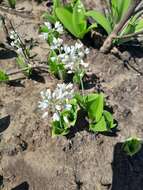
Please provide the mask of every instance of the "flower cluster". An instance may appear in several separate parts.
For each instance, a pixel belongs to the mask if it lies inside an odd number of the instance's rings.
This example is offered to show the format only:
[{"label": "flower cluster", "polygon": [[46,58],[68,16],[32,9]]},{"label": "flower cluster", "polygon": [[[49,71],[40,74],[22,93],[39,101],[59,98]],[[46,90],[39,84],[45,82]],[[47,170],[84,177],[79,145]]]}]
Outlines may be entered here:
[{"label": "flower cluster", "polygon": [[[52,116],[53,121],[59,121],[60,119],[60,112],[62,112],[64,110],[70,110],[72,107],[73,106],[69,103],[72,98],[73,98],[74,94],[74,89],[72,84],[71,83],[66,85],[66,84],[62,83],[64,84],[57,84],[57,86],[53,92],[49,89],[48,89],[45,91],[41,91],[41,95],[42,101],[39,101],[39,108],[44,111],[43,118],[48,117],[48,114],[51,113],[53,114],[53,118]],[[67,118],[64,119],[67,120]]]},{"label": "flower cluster", "polygon": [[[40,36],[44,38],[46,40],[47,40],[52,37],[53,39],[54,38],[55,33],[57,35],[63,34],[64,30],[62,25],[61,25],[59,21],[55,22],[54,26],[51,26],[53,25],[49,22],[44,22],[43,28],[42,26],[40,31],[41,33],[41,35]],[[46,31],[45,29],[46,27]],[[52,42],[53,40],[52,38]]]},{"label": "flower cluster", "polygon": [[20,39],[18,35],[15,31],[11,31],[9,36],[11,40],[11,41],[10,45],[14,48],[16,49],[17,53],[22,54],[23,52],[22,48],[21,47],[21,43]]},{"label": "flower cluster", "polygon": [[[84,47],[82,43],[81,42],[77,43],[76,41],[75,45],[67,46],[69,45],[62,45],[62,40],[60,39],[54,41],[56,42],[53,42],[55,49],[58,49],[60,53],[59,54],[56,58],[52,56],[50,59],[51,59],[54,63],[55,59],[58,59],[59,64],[60,62],[64,64],[64,66],[68,73],[72,73],[76,72],[81,69],[84,69],[88,67],[88,63],[85,63],[83,60],[88,53],[89,53],[89,49],[88,48],[84,49]],[[51,48],[52,49],[54,49],[52,45]]]}]

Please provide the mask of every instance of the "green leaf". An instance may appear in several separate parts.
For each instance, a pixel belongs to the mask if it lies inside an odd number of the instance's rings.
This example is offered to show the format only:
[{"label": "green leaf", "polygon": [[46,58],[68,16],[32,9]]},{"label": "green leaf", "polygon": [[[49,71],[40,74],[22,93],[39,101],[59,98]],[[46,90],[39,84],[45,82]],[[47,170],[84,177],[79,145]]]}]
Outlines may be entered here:
[{"label": "green leaf", "polygon": [[23,68],[23,72],[26,76],[30,76],[32,71],[32,69],[28,66],[29,65],[25,63],[25,60],[22,56],[18,55],[18,58],[17,56],[16,61],[18,65],[22,70]]},{"label": "green leaf", "polygon": [[92,30],[92,29],[97,28],[97,24],[95,23],[92,24],[87,28],[86,33],[87,33]]},{"label": "green leaf", "polygon": [[104,28],[107,33],[110,34],[112,30],[111,25],[108,19],[106,19],[106,17],[99,12],[97,11],[89,11],[85,13],[86,16],[91,17],[100,25]]},{"label": "green leaf", "polygon": [[106,122],[104,116],[102,116],[98,123],[92,123],[89,125],[89,129],[94,132],[104,132],[108,131],[108,130],[106,126]]},{"label": "green leaf", "polygon": [[4,71],[0,70],[0,82],[5,82],[9,81],[9,77]]},{"label": "green leaf", "polygon": [[118,23],[120,15],[119,16],[119,12],[120,0],[116,1],[118,0],[111,0],[111,11],[113,24],[114,27],[116,23]]},{"label": "green leaf", "polygon": [[54,121],[52,124],[52,134],[53,138],[55,136],[63,135],[67,135],[70,131],[71,126],[74,126],[76,122],[77,118],[77,113],[78,109],[77,100],[75,99],[73,99],[69,102],[68,103],[72,105],[72,106],[71,110],[66,110],[66,109],[60,113],[60,121]]},{"label": "green leaf", "polygon": [[85,98],[86,97],[84,97],[78,93],[75,94],[75,99],[76,99],[78,104],[81,108],[86,109]]},{"label": "green leaf", "polygon": [[74,29],[74,30],[76,33],[77,35],[78,33],[79,38],[83,38],[85,34],[87,26],[87,22],[85,16],[85,10],[84,5],[80,2],[82,1],[78,0],[75,5],[73,9],[72,20],[73,25]]},{"label": "green leaf", "polygon": [[118,6],[119,18],[118,20],[121,20],[124,15],[127,11],[129,7],[131,4],[131,0],[118,0],[118,4],[116,0],[116,2]]},{"label": "green leaf", "polygon": [[107,127],[109,130],[110,132],[111,129],[116,127],[116,124],[114,124],[114,120],[112,114],[109,112],[105,110],[104,109],[103,113],[107,126]]},{"label": "green leaf", "polygon": [[103,113],[104,102],[104,98],[103,94],[97,94],[99,95],[95,94],[96,95],[91,94],[93,95],[88,95],[86,99],[87,110],[89,118],[93,121],[97,123],[101,118]]},{"label": "green leaf", "polygon": [[128,139],[124,142],[123,146],[123,150],[126,152],[127,155],[132,156],[139,152],[142,147],[142,143],[141,143],[140,139],[136,138],[132,138],[132,137]]},{"label": "green leaf", "polygon": [[135,32],[143,31],[143,19],[139,19],[139,20],[136,25],[135,28]]},{"label": "green leaf", "polygon": [[44,25],[40,27],[39,30],[40,33],[48,33],[49,31],[48,27]]},{"label": "green leaf", "polygon": [[68,134],[69,132],[69,128],[65,128],[63,124],[62,127],[60,121],[56,121],[52,123],[52,137],[59,136],[63,136]]},{"label": "green leaf", "polygon": [[78,35],[75,31],[73,25],[72,18],[72,14],[68,9],[68,8],[61,7],[56,9],[56,14],[59,19],[67,30],[75,36],[78,37]]},{"label": "green leaf", "polygon": [[57,20],[56,19],[53,15],[51,15],[46,12],[46,13],[43,14],[42,17],[44,20],[48,20],[49,22],[54,24]]},{"label": "green leaf", "polygon": [[8,0],[8,2],[10,6],[10,7],[14,9],[16,5],[16,0]]},{"label": "green leaf", "polygon": [[[57,55],[55,51],[51,51],[49,57],[48,58],[49,72],[56,76],[57,78],[64,79],[65,78],[65,74],[66,74],[65,68],[63,63],[59,63],[58,60]],[[51,59],[53,56],[55,59],[53,62]]]}]

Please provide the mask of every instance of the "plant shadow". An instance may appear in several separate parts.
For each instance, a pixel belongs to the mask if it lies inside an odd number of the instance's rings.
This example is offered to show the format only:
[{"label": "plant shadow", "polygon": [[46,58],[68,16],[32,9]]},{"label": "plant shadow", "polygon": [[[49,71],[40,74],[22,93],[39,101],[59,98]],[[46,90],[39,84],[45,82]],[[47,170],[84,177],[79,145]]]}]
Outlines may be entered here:
[{"label": "plant shadow", "polygon": [[111,190],[142,190],[143,188],[143,146],[142,148],[137,154],[132,157],[127,156],[123,150],[122,147],[123,143],[118,143],[115,145],[114,152],[112,166],[113,173],[112,186]]},{"label": "plant shadow", "polygon": [[78,132],[83,131],[85,131],[83,130],[88,131],[89,125],[88,121],[86,119],[86,112],[82,111],[84,110],[79,110],[76,123],[74,127],[71,128],[70,133],[66,136],[68,140],[69,139],[73,139],[72,138],[76,136],[74,135]]},{"label": "plant shadow", "polygon": [[7,50],[1,49],[0,52],[0,60],[3,59],[11,59],[17,57],[17,56],[16,52],[11,50]]},{"label": "plant shadow", "polygon": [[87,90],[92,89],[90,88],[94,88],[98,91],[96,92],[101,92],[102,90],[100,81],[99,77],[98,77],[94,74],[90,74],[92,75],[85,75],[84,80],[84,89]]},{"label": "plant shadow", "polygon": [[29,184],[26,182],[24,182],[14,188],[10,189],[13,190],[29,190]]},{"label": "plant shadow", "polygon": [[9,126],[10,124],[10,115],[6,116],[4,118],[0,119],[0,133],[4,132]]}]

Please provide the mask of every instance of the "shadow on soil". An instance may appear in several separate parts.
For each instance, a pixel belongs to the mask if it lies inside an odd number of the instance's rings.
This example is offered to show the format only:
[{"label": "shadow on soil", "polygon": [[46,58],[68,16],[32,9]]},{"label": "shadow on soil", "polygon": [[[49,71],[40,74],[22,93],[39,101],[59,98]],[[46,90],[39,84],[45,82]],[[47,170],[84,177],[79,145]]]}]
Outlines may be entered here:
[{"label": "shadow on soil", "polygon": [[124,152],[122,148],[122,143],[117,143],[114,150],[114,154],[112,166],[113,172],[113,177],[112,186],[111,190],[142,190],[143,188],[143,149],[142,147],[141,151],[132,157],[127,156]]},{"label": "shadow on soil", "polygon": [[2,50],[4,49],[0,50],[0,59],[10,59],[16,57],[17,57],[17,55],[14,51],[8,50]]},{"label": "shadow on soil", "polygon": [[14,188],[10,189],[13,190],[29,190],[29,184],[27,182],[23,182],[23,183],[19,185]]},{"label": "shadow on soil", "polygon": [[10,123],[10,115],[6,116],[4,118],[0,119],[0,133],[1,133],[7,129],[9,127]]}]

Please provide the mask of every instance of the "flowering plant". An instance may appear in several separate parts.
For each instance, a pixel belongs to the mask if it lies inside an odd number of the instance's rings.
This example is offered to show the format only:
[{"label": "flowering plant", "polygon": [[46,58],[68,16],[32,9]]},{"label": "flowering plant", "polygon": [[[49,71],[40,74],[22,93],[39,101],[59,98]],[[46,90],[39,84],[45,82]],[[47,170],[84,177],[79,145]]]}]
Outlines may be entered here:
[{"label": "flowering plant", "polygon": [[63,28],[59,21],[52,25],[51,23],[47,22],[45,22],[43,26],[42,25],[40,29],[41,35],[39,36],[42,36],[48,43],[50,47],[50,51],[51,50],[48,58],[49,70],[50,72],[61,79],[64,79],[66,74],[74,74],[73,79],[74,82],[78,84],[81,84],[81,81],[85,73],[85,70],[88,66],[89,65],[83,61],[85,60],[83,60],[89,52],[89,50],[88,48],[84,49],[84,47],[82,43],[80,42],[76,42],[75,45],[69,45],[63,44],[63,40],[60,37],[61,34],[63,34]]},{"label": "flowering plant", "polygon": [[50,89],[45,90],[47,91],[42,91],[41,94],[42,101],[39,102],[39,108],[44,111],[43,118],[50,116],[48,115],[51,114],[52,114],[52,136],[61,135],[65,135],[69,133],[71,125],[72,126],[74,126],[77,118],[77,114],[78,108],[76,99],[74,97],[74,89],[72,84],[67,84],[67,85],[63,83],[64,84],[57,84],[57,86],[53,92],[52,93]]},{"label": "flowering plant", "polygon": [[30,56],[30,49],[26,47],[26,46],[23,42],[18,34],[15,30],[13,30],[11,31],[9,36],[11,41],[10,45],[14,48],[17,54],[17,56],[16,61],[20,68],[23,69],[25,75],[29,76],[31,73],[32,72],[31,65],[29,62]]},{"label": "flowering plant", "polygon": [[60,2],[56,7],[54,12],[55,14],[62,23],[64,26],[71,34],[80,39],[82,39],[85,35],[87,33],[93,28],[97,27],[97,24],[95,23],[91,25],[88,28],[87,23],[87,19],[85,15],[86,11],[84,6],[82,2],[79,0],[73,1],[67,5],[63,6],[60,5]]},{"label": "flowering plant", "polygon": [[113,117],[111,113],[105,109],[104,100],[104,96],[101,92],[101,94],[92,93],[94,94],[90,94],[82,96],[78,94],[76,94],[76,98],[78,103],[79,103],[80,107],[84,109],[87,112],[89,125],[89,129],[94,132],[111,132],[114,127],[115,129],[116,125],[114,122],[114,121]]}]

